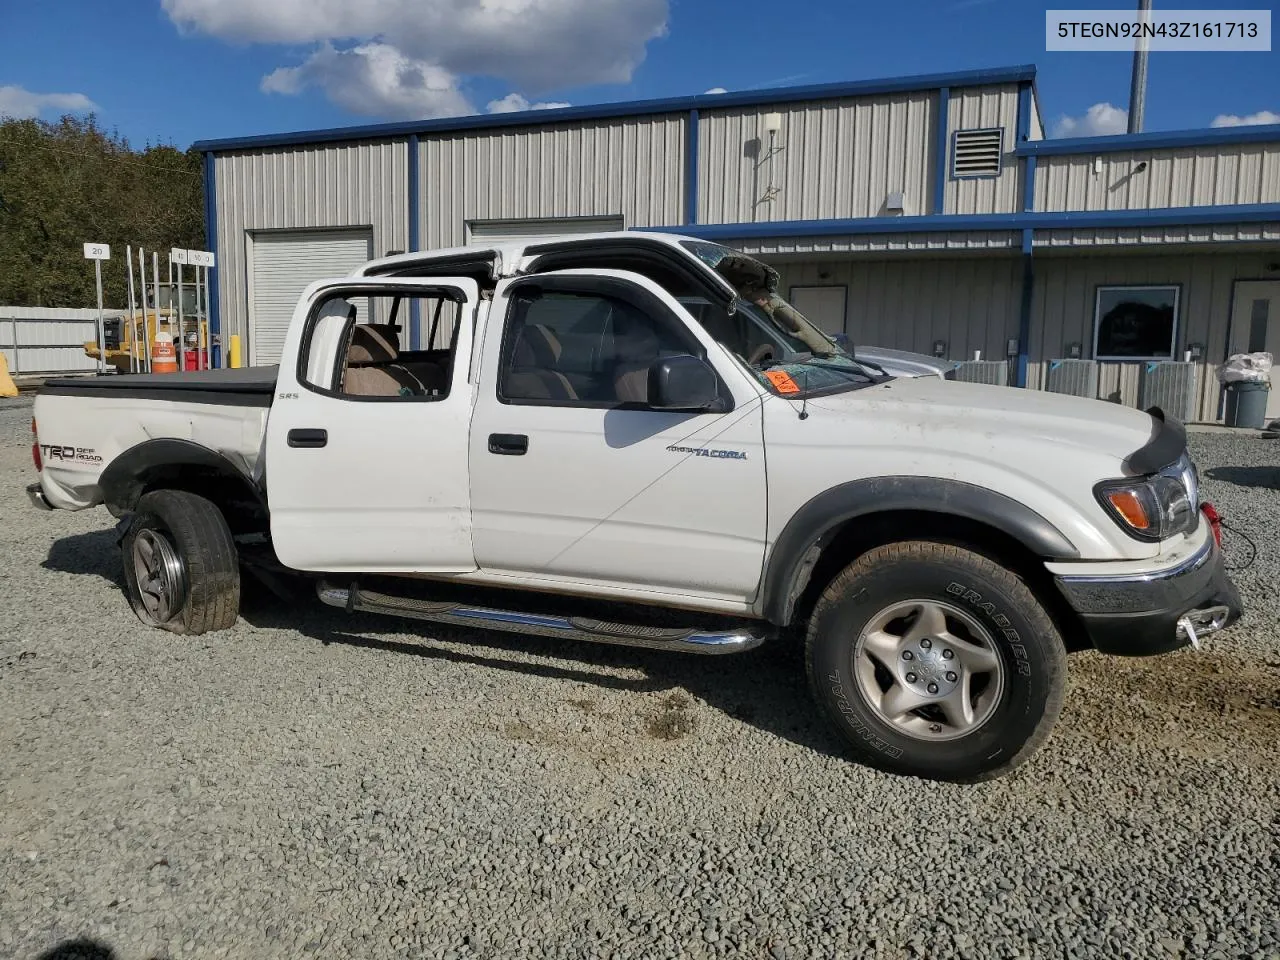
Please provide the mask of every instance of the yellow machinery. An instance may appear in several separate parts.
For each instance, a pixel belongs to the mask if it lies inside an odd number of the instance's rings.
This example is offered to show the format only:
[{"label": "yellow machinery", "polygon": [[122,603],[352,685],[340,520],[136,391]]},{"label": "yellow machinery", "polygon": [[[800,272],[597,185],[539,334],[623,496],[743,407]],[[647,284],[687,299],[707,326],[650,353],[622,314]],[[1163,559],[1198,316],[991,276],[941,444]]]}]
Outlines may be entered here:
[{"label": "yellow machinery", "polygon": [[[148,369],[148,359],[151,355],[157,333],[163,331],[172,337],[181,370],[196,369],[197,340],[203,358],[201,365],[207,367],[209,363],[208,321],[199,322],[198,330],[196,318],[183,318],[183,344],[179,344],[178,318],[173,308],[149,309],[145,311],[137,310],[132,318],[128,315],[104,321],[106,348],[105,362],[119,373],[144,372]],[[100,356],[96,339],[84,343],[85,354],[95,360]]]}]

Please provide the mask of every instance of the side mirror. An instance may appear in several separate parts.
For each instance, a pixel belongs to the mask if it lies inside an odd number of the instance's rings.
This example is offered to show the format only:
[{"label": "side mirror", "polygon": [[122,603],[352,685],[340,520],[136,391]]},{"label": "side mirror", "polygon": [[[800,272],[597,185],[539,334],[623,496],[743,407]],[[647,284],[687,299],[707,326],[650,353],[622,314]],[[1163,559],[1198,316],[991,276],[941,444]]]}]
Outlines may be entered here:
[{"label": "side mirror", "polygon": [[650,366],[648,376],[648,400],[650,408],[674,411],[709,411],[719,406],[719,386],[715,371],[704,361],[691,355],[678,355],[658,359]]}]

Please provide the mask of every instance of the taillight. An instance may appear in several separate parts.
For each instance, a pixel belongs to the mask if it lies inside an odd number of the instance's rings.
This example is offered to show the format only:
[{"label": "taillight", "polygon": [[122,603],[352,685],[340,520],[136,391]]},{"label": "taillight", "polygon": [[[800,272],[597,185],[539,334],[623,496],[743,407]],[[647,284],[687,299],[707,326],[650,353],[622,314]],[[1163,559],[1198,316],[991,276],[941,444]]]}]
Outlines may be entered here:
[{"label": "taillight", "polygon": [[31,426],[33,437],[32,452],[32,456],[36,471],[41,473],[42,469],[42,463],[38,441],[36,420],[33,417]]},{"label": "taillight", "polygon": [[1215,507],[1210,503],[1206,501],[1201,504],[1201,509],[1205,517],[1209,523],[1217,545],[1220,549],[1222,544],[1221,527],[1221,518]]}]

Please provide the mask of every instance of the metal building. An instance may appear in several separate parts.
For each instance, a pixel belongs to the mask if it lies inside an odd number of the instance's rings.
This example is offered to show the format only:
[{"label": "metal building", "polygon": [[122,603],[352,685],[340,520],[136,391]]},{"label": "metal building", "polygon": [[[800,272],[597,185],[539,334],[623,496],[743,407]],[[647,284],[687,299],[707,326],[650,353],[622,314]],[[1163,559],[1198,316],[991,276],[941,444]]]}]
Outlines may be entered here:
[{"label": "metal building", "polygon": [[[987,70],[204,141],[209,245],[216,253],[214,329],[246,338],[249,363],[274,363],[294,300],[312,279],[347,272],[373,255],[556,232],[657,227],[717,240],[759,255],[777,267],[792,301],[820,325],[864,343],[966,359],[1006,361],[1012,385],[1087,393],[1136,406],[1155,390],[1172,391],[1196,420],[1219,419],[1222,395],[1213,368],[1231,353],[1267,349],[1280,358],[1280,125],[1072,139],[1045,139],[1032,65]],[[1268,416],[1280,416],[1280,389],[1275,389]]]}]

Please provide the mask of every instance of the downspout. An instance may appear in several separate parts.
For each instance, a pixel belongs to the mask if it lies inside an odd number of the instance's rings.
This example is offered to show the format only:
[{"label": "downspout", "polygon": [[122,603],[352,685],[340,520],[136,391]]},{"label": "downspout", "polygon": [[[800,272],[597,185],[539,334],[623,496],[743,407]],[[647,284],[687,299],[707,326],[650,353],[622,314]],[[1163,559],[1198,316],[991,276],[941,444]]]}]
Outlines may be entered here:
[{"label": "downspout", "polygon": [[203,186],[204,190],[204,210],[206,229],[206,249],[214,254],[214,266],[206,269],[206,295],[208,302],[209,345],[218,344],[210,351],[211,366],[220,367],[227,363],[227,354],[220,342],[220,289],[219,276],[220,270],[217,243],[217,215],[215,165],[214,154],[206,151],[203,156],[204,164]]},{"label": "downspout", "polygon": [[[1033,254],[1034,232],[1031,228],[1024,228],[1021,234],[1022,283],[1019,319],[1018,348],[1015,382],[1016,386],[1024,388],[1028,386],[1029,351],[1035,283]],[[1032,90],[1030,83],[1024,81],[1019,88],[1017,131],[1017,144],[1029,140]],[[1022,208],[1025,213],[1034,209],[1034,188],[1037,158],[1033,156],[1023,157],[1023,189]]]},{"label": "downspout", "polygon": [[[419,142],[417,134],[408,136],[407,148],[408,210],[408,227],[407,250],[416,253],[419,249],[420,214],[419,201]],[[421,304],[419,298],[413,296],[410,303],[410,349],[421,349]]]}]

